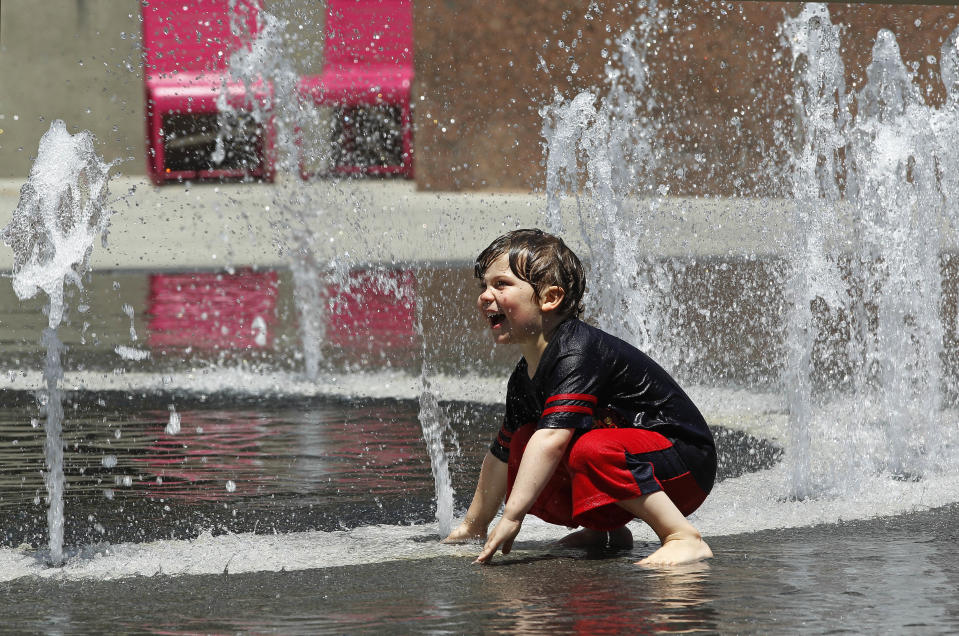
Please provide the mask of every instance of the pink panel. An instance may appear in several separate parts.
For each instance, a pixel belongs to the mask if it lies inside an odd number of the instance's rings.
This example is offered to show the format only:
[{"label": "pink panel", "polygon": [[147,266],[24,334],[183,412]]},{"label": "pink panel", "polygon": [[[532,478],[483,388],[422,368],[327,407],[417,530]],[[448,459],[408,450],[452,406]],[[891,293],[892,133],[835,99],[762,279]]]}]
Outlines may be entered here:
[{"label": "pink panel", "polygon": [[[263,449],[272,433],[261,415],[225,412],[217,419],[214,413],[204,413],[202,419],[188,411],[181,414],[181,431],[175,435],[157,431],[157,440],[145,449],[151,456],[130,458],[146,474],[156,476],[145,480],[141,477],[135,484],[152,496],[187,501],[220,501],[224,498],[257,494],[267,491],[277,477],[263,472],[262,463],[266,453]],[[235,490],[228,492],[224,487],[225,479],[235,479]],[[159,418],[162,422],[167,414],[161,411]]]},{"label": "pink panel", "polygon": [[411,0],[327,0],[326,63],[329,68],[343,70],[355,66],[387,65],[413,67],[412,7]]},{"label": "pink panel", "polygon": [[332,103],[349,106],[372,105],[387,103],[407,103],[413,76],[412,69],[384,66],[372,68],[357,66],[340,70],[327,70],[323,76],[307,76],[300,79],[300,91],[311,95],[314,100],[320,103]]},{"label": "pink panel", "polygon": [[[155,184],[178,179],[213,178],[240,178],[248,175],[273,180],[273,122],[267,125],[263,141],[263,159],[260,165],[249,170],[225,169],[176,171],[167,168],[163,131],[163,116],[170,112],[193,113],[217,113],[217,98],[223,87],[223,79],[228,67],[230,53],[235,50],[250,36],[256,34],[259,0],[145,0],[142,4],[145,79],[147,111],[146,123],[148,171]],[[255,99],[262,104],[271,90],[269,86],[254,86],[252,97],[240,83],[232,82],[227,85],[227,99],[234,108],[248,108],[249,101]],[[244,33],[238,38],[231,33],[231,16],[239,16]]]},{"label": "pink panel", "polygon": [[[413,178],[412,125],[410,95],[414,73],[413,56],[412,0],[327,0],[326,62],[321,75],[301,78],[299,89],[301,95],[317,104],[347,108],[389,104],[398,106],[401,111],[403,157],[400,165],[386,166],[348,165],[335,167],[340,173],[398,173]],[[305,178],[309,176],[301,167],[301,175]]]},{"label": "pink panel", "polygon": [[191,274],[153,274],[150,278],[150,294],[147,312],[150,316],[148,342],[150,347],[192,347],[199,350],[222,349],[242,349],[270,347],[277,320],[276,304],[278,275],[275,271],[264,272],[243,271],[234,274],[195,273]]},{"label": "pink panel", "polygon": [[[229,53],[238,46],[238,40],[231,34],[230,21],[230,0],[148,0],[142,8],[146,74],[148,78],[177,71],[222,72],[228,68]],[[245,26],[249,33],[257,33],[257,18],[257,0],[237,0],[236,8],[244,17]]]},{"label": "pink panel", "polygon": [[410,348],[416,344],[415,290],[417,284],[412,270],[401,270],[384,273],[357,272],[351,275],[351,280],[345,285],[331,285],[327,291],[331,306],[326,329],[326,340],[328,344],[341,347],[375,350]]}]

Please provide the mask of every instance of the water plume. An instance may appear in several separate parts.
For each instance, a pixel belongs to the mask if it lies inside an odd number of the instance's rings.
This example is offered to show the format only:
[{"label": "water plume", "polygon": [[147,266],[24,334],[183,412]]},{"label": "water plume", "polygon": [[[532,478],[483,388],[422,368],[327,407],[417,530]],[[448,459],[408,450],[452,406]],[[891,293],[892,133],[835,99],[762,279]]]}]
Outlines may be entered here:
[{"label": "water plume", "polygon": [[[778,137],[786,159],[785,170],[764,175],[784,183],[791,230],[781,246],[785,313],[779,326],[774,315],[761,318],[781,333],[782,356],[780,385],[789,413],[783,498],[852,496],[851,484],[865,475],[918,480],[955,463],[955,426],[943,406],[943,336],[941,255],[945,247],[942,226],[957,228],[956,204],[959,193],[959,36],[953,34],[943,45],[939,64],[947,98],[942,107],[925,103],[890,31],[879,31],[862,87],[853,92],[846,86],[840,26],[833,24],[825,4],[807,4],[778,31],[786,54],[791,57],[793,119]],[[668,32],[667,17],[649,2],[641,19],[618,41],[619,51],[608,64],[606,91],[584,91],[568,99],[558,96],[542,110],[547,152],[547,227],[562,232],[562,208],[573,198],[588,252],[590,285],[587,311],[599,326],[640,346],[671,369],[692,369],[676,319],[673,290],[689,263],[694,266],[698,253],[657,260],[657,227],[669,189],[656,180],[659,157],[671,153],[657,127],[642,116],[658,96],[649,71],[658,32]],[[770,289],[770,281],[755,281],[759,288]]]},{"label": "water plume", "polygon": [[[435,488],[436,514],[439,536],[444,539],[453,530],[454,492],[451,481],[449,467],[450,458],[458,454],[460,450],[458,439],[450,424],[449,418],[439,401],[430,379],[435,373],[430,362],[428,341],[425,335],[423,321],[423,302],[417,298],[415,310],[416,316],[416,332],[422,343],[422,364],[420,377],[419,406],[418,417],[430,462]],[[452,447],[452,454],[446,450],[448,442]]]},{"label": "water plume", "polygon": [[844,68],[840,56],[840,27],[831,23],[826,6],[810,4],[793,20],[788,20],[780,27],[780,36],[791,52],[794,75],[793,100],[801,125],[792,144],[787,171],[793,202],[793,243],[785,248],[792,255],[784,286],[791,316],[785,326],[786,362],[784,369],[784,384],[790,420],[789,431],[790,452],[788,460],[793,494],[801,499],[815,491],[814,474],[810,467],[813,439],[813,419],[812,354],[818,334],[813,317],[813,305],[819,300],[834,311],[843,306],[846,289],[838,270],[838,252],[827,240],[838,232],[836,210],[842,196],[836,177],[841,168],[841,152],[847,142],[848,113]]},{"label": "water plume", "polygon": [[71,135],[62,120],[55,120],[40,141],[37,156],[26,183],[21,188],[19,201],[11,222],[0,234],[0,238],[14,250],[13,288],[20,300],[30,299],[42,290],[49,300],[44,309],[47,315],[47,324],[41,340],[46,349],[44,369],[45,391],[40,401],[46,413],[45,482],[48,494],[48,518],[50,559],[55,566],[63,560],[63,497],[65,486],[61,432],[63,420],[62,395],[59,384],[63,374],[60,357],[63,346],[56,332],[66,313],[65,286],[72,285],[82,289],[82,277],[88,269],[94,241],[99,236],[105,244],[110,212],[106,207],[110,164],[105,163],[94,149],[92,134],[86,131]]},{"label": "water plume", "polygon": [[660,205],[667,190],[656,187],[653,176],[659,164],[655,125],[644,113],[644,103],[655,100],[655,90],[649,84],[648,55],[666,15],[654,1],[649,1],[639,21],[616,41],[617,49],[606,66],[606,90],[601,95],[596,91],[583,91],[568,100],[557,94],[552,103],[541,109],[547,158],[546,189],[546,226],[552,233],[563,233],[562,208],[568,198],[575,200],[580,232],[588,248],[590,291],[586,299],[587,311],[601,328],[640,346],[674,368],[677,355],[669,336],[668,309],[670,282],[667,264],[654,256],[656,237],[648,221],[660,213]]},{"label": "water plume", "polygon": [[[943,346],[941,255],[944,246],[939,223],[954,214],[956,189],[945,169],[956,164],[956,149],[941,143],[956,131],[950,100],[940,109],[923,102],[913,76],[904,63],[894,36],[886,29],[878,33],[861,91],[846,93],[838,27],[831,24],[825,5],[807,5],[797,17],[786,20],[780,32],[793,57],[795,107],[799,127],[790,155],[789,178],[793,200],[796,244],[787,249],[791,264],[787,290],[791,308],[786,320],[787,363],[784,379],[790,410],[790,444],[785,461],[791,466],[791,495],[801,498],[843,490],[850,481],[864,474],[888,474],[900,479],[917,479],[947,462],[949,430],[944,419],[942,354]],[[834,329],[844,335],[845,351],[833,350],[830,355],[844,359],[846,372],[830,377],[817,368],[810,355],[817,341],[827,336],[814,326],[812,306],[823,302],[831,312]],[[956,55],[946,42],[942,59],[942,77],[950,94],[955,84]],[[829,238],[848,236],[841,246]],[[844,259],[849,264],[842,273],[838,264]]]}]

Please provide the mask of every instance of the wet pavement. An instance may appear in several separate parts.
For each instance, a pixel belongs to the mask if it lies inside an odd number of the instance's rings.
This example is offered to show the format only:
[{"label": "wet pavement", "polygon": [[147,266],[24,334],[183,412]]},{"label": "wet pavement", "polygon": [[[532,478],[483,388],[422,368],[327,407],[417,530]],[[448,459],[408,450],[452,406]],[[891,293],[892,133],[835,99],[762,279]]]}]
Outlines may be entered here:
[{"label": "wet pavement", "polygon": [[[345,529],[374,524],[423,524],[435,519],[434,484],[418,418],[419,403],[408,400],[347,400],[214,396],[204,399],[162,393],[133,401],[121,393],[78,393],[70,396],[65,406],[66,544],[77,545],[194,538],[206,530],[215,534],[253,532],[262,534]],[[41,549],[46,539],[46,495],[42,478],[44,433],[30,394],[0,393],[8,406],[0,414],[0,544],[11,547],[26,543]],[[451,478],[459,511],[467,507],[480,463],[504,413],[502,405],[444,402],[441,408],[452,423]],[[717,427],[716,434],[720,464],[719,481],[769,467],[782,457],[779,446],[737,431]],[[169,426],[173,415],[179,428]]]},{"label": "wet pavement", "polygon": [[640,569],[632,563],[653,548],[644,542],[631,551],[586,553],[521,542],[514,553],[487,567],[471,565],[469,556],[414,559],[300,571],[172,577],[161,574],[117,581],[67,581],[24,579],[0,584],[5,628],[17,632],[68,633],[112,632],[170,634],[203,633],[408,633],[519,634],[730,633],[754,634],[889,633],[933,634],[955,632],[959,626],[959,604],[954,593],[959,581],[959,564],[954,549],[959,508],[954,506],[895,518],[711,538],[716,557],[707,564],[662,571]]}]

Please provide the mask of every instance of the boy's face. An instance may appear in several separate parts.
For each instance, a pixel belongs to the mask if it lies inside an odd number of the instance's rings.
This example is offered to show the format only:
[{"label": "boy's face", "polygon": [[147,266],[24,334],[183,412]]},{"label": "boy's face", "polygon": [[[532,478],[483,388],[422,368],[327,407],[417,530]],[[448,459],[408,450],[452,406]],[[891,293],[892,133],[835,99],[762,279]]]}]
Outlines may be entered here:
[{"label": "boy's face", "polygon": [[499,344],[517,344],[521,345],[534,342],[543,330],[543,310],[532,285],[516,276],[510,268],[507,254],[503,254],[492,262],[484,274],[480,284],[481,290],[478,300],[478,308],[486,320],[495,341]]}]

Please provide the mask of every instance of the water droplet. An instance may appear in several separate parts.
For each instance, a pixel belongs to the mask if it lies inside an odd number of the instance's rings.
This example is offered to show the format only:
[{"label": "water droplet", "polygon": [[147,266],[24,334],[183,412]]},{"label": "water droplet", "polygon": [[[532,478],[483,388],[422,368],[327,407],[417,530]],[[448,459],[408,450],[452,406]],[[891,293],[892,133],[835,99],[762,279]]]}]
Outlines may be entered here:
[{"label": "water droplet", "polygon": [[170,412],[169,419],[164,431],[170,435],[175,435],[179,433],[181,429],[181,422],[180,415],[175,410],[174,405],[169,406]]}]

